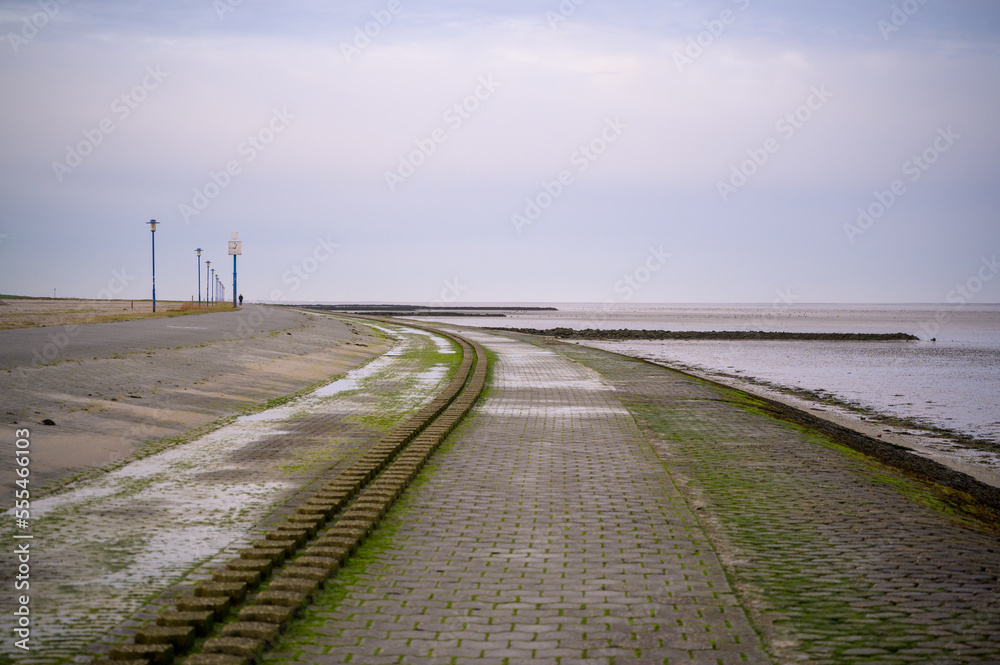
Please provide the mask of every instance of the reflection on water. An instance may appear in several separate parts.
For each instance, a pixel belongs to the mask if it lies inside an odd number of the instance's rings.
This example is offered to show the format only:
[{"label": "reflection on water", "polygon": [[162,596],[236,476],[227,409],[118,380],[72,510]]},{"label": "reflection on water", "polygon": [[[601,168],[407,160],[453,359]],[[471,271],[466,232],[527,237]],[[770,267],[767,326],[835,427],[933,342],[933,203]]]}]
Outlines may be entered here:
[{"label": "reflection on water", "polygon": [[1000,346],[986,347],[954,343],[896,342],[890,343],[763,341],[724,342],[652,341],[600,343],[602,348],[666,363],[680,363],[686,366],[738,376],[751,377],[775,384],[812,391],[824,391],[842,400],[857,403],[884,413],[930,423],[939,427],[956,430],[1000,444],[1000,407],[996,396],[1000,393]]},{"label": "reflection on water", "polygon": [[470,326],[541,328],[656,329],[686,331],[758,330],[800,332],[887,333],[906,332],[922,338],[916,342],[683,341],[612,342],[610,348],[636,355],[812,391],[824,391],[839,399],[893,415],[920,420],[1000,444],[1000,305],[775,305],[607,305],[555,304],[559,311],[513,313],[503,318],[436,318],[432,320]]}]

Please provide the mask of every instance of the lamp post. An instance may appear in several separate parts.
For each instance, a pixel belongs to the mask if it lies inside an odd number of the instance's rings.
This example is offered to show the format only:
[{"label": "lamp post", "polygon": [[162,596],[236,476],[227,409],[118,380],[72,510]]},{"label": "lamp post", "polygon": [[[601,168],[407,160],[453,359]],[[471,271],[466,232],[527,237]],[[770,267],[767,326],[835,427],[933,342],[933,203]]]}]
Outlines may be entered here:
[{"label": "lamp post", "polygon": [[152,311],[156,313],[156,302],[155,279],[155,232],[157,223],[155,219],[148,222],[151,228],[152,250]]},{"label": "lamp post", "polygon": [[212,302],[215,302],[217,300],[216,295],[217,295],[215,291],[214,290],[216,278],[215,275],[215,270],[213,267],[211,271],[212,275],[212,283],[213,293]]},{"label": "lamp post", "polygon": [[206,259],[205,265],[206,265],[206,283],[205,291],[206,307],[210,306],[211,302],[210,293],[210,286],[209,275],[210,271],[211,261]]},{"label": "lamp post", "polygon": [[200,309],[201,307],[201,287],[200,276],[201,258],[202,249],[197,247],[196,251],[198,259],[198,269],[197,273],[198,283],[198,303]]}]

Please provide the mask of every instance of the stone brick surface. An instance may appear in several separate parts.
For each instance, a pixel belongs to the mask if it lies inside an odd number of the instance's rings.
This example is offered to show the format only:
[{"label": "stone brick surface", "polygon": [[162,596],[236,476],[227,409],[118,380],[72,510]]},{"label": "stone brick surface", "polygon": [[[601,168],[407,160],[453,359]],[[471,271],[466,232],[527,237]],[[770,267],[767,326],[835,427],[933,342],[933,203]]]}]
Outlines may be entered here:
[{"label": "stone brick surface", "polygon": [[549,351],[494,336],[472,334],[498,356],[491,393],[458,428],[396,508],[386,515],[382,529],[361,549],[268,657],[269,662],[339,663],[667,662],[765,663],[769,662],[704,532],[627,410],[597,374]]},{"label": "stone brick surface", "polygon": [[548,347],[599,371],[648,432],[673,477],[704,523],[730,575],[779,662],[842,663],[963,663],[1000,662],[1000,541],[992,528],[964,516],[949,505],[950,495],[940,488],[911,478],[834,444],[829,439],[764,415],[746,397],[656,366],[561,343]]}]

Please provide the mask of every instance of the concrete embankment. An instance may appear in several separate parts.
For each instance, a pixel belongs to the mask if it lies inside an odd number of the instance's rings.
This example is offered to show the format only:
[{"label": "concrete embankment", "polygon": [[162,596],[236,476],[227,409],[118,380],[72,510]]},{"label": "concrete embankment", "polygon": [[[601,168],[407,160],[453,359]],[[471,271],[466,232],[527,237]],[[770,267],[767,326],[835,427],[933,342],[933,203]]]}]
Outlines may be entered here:
[{"label": "concrete embankment", "polygon": [[[11,362],[0,371],[0,393],[3,397],[0,428],[29,428],[32,433],[32,477],[35,488],[75,474],[85,468],[118,463],[153,442],[163,442],[259,404],[294,393],[348,371],[390,348],[388,341],[371,330],[331,318],[281,308],[257,306],[237,312],[75,327],[68,333],[61,328],[0,331],[0,339]],[[55,356],[40,364],[31,359],[48,344],[65,337],[66,342]],[[2,482],[3,498],[11,492],[11,482]],[[13,471],[5,469],[3,481]],[[5,448],[14,444],[5,438]]]},{"label": "concrete embankment", "polygon": [[[56,663],[85,654],[98,655],[118,646],[138,627],[153,623],[159,613],[203,582],[211,589],[213,576],[254,539],[294,513],[310,487],[363,458],[384,430],[431,400],[452,377],[462,357],[448,340],[419,331],[379,325],[375,328],[323,318],[297,319],[304,327],[262,336],[278,340],[278,346],[259,346],[250,338],[233,342],[245,353],[260,360],[239,374],[222,373],[234,391],[217,406],[243,410],[243,417],[214,419],[209,428],[186,430],[174,445],[145,444],[147,449],[109,468],[94,471],[55,492],[32,497],[30,530],[34,551],[31,571],[33,652],[16,660],[25,663]],[[391,351],[333,381],[328,373],[322,386],[266,410],[247,413],[241,386],[260,392],[307,381],[331,363],[320,350],[335,357],[346,345],[371,355],[373,346],[357,347],[353,343],[362,338],[386,348],[391,337]],[[294,362],[288,344],[298,333],[307,353]],[[10,624],[10,597],[0,598],[4,629]],[[0,570],[5,580],[12,573],[10,560],[2,560]],[[31,438],[41,448],[48,427]],[[12,519],[0,529],[9,538]],[[0,644],[0,663],[9,649]]]}]

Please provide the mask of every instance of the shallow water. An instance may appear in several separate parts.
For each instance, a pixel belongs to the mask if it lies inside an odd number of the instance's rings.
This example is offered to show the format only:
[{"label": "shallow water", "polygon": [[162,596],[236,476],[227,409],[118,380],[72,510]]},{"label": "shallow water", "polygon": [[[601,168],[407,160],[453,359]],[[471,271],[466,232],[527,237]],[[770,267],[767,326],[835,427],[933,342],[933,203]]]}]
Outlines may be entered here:
[{"label": "shallow water", "polygon": [[953,429],[1000,445],[1000,407],[996,404],[1000,390],[1000,347],[984,348],[961,344],[901,343],[778,342],[764,341],[725,342],[711,341],[646,341],[642,342],[604,342],[597,344],[602,348],[675,366],[756,379],[781,386],[825,392],[842,400],[906,419],[922,421],[941,428]]},{"label": "shallow water", "polygon": [[480,327],[643,329],[690,331],[752,330],[802,332],[875,333],[911,333],[921,338],[921,342],[731,341],[684,341],[678,340],[594,343],[599,346],[677,366],[763,381],[779,386],[825,392],[839,399],[887,414],[913,419],[1000,445],[1000,305],[965,306],[945,305],[790,305],[780,303],[767,305],[645,305],[555,304],[559,311],[512,313],[506,317],[477,317],[433,318],[437,321]]}]

